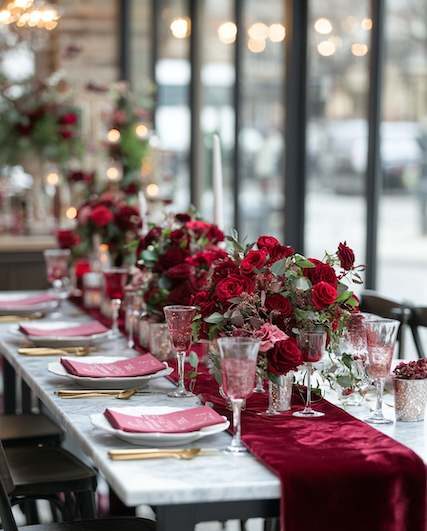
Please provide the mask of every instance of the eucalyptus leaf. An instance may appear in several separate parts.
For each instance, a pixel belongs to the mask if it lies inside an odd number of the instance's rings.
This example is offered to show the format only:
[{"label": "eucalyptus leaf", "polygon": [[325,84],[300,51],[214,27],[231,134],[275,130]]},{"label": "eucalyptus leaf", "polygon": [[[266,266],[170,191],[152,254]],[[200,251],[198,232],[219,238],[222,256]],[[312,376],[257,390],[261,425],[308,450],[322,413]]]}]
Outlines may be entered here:
[{"label": "eucalyptus leaf", "polygon": [[224,321],[224,316],[218,312],[214,312],[214,313],[204,319],[204,321],[210,324],[218,324]]},{"label": "eucalyptus leaf", "polygon": [[277,276],[282,276],[285,272],[285,267],[287,259],[283,257],[283,259],[276,261],[271,267],[271,272]]},{"label": "eucalyptus leaf", "polygon": [[197,369],[199,363],[199,359],[197,355],[194,351],[192,351],[189,353],[188,360],[189,364],[195,369]]}]

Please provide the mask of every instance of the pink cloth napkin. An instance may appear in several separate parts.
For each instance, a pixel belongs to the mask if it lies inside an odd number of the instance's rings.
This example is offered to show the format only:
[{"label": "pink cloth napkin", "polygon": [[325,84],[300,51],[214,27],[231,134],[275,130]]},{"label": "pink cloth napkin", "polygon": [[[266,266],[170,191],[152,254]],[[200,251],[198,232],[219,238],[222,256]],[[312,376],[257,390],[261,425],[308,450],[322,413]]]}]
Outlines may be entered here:
[{"label": "pink cloth napkin", "polygon": [[147,353],[136,357],[109,363],[83,363],[70,358],[61,358],[61,363],[68,373],[81,377],[102,378],[137,377],[156,373],[166,368],[164,364],[158,360],[151,354]]},{"label": "pink cloth napkin", "polygon": [[41,294],[39,295],[29,296],[24,298],[16,299],[2,299],[0,302],[0,309],[15,309],[13,308],[21,309],[30,308],[31,306],[40,305],[38,304],[59,300],[54,295],[46,294]]},{"label": "pink cloth napkin", "polygon": [[132,433],[185,433],[197,431],[204,427],[220,424],[224,422],[224,418],[211,408],[206,406],[202,406],[171,413],[155,415],[142,415],[138,416],[125,414],[109,409],[105,410],[104,415],[113,428]]},{"label": "pink cloth napkin", "polygon": [[23,324],[19,327],[20,331],[29,336],[46,337],[64,337],[87,336],[91,336],[97,334],[108,332],[108,329],[100,323],[96,321],[91,321],[91,322],[65,328],[59,328],[45,329],[32,325],[28,326]]}]

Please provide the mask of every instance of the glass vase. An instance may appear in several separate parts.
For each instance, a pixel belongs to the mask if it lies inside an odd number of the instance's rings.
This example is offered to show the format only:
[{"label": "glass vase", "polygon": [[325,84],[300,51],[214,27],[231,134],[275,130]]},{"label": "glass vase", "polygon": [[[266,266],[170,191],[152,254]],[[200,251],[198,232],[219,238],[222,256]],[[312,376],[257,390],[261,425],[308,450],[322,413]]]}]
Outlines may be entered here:
[{"label": "glass vase", "polygon": [[265,414],[269,416],[277,415],[283,412],[291,410],[292,387],[294,379],[294,374],[292,371],[284,375],[282,375],[277,378],[276,383],[269,380],[268,384],[269,398],[269,403],[268,408]]}]

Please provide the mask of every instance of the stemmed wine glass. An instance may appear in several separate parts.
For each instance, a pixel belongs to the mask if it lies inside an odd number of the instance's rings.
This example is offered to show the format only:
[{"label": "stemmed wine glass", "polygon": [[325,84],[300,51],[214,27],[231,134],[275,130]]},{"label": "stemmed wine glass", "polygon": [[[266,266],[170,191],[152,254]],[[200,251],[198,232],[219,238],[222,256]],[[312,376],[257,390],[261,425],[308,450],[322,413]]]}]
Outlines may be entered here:
[{"label": "stemmed wine glass", "polygon": [[104,277],[104,288],[105,294],[111,302],[113,323],[112,324],[111,334],[114,339],[120,336],[118,325],[118,320],[120,307],[125,294],[125,287],[128,276],[128,270],[125,268],[112,267],[103,271]]},{"label": "stemmed wine glass", "polygon": [[191,347],[192,341],[192,323],[197,309],[193,306],[175,305],[164,307],[164,312],[166,319],[172,344],[176,351],[179,381],[177,389],[171,392],[168,396],[179,398],[194,396],[191,392],[186,390],[184,378],[185,374],[185,359]]},{"label": "stemmed wine glass", "polygon": [[386,418],[383,413],[382,402],[383,398],[384,382],[390,371],[397,335],[400,322],[389,319],[372,319],[366,322],[368,350],[367,371],[369,376],[374,379],[377,393],[376,406],[371,416],[366,419],[366,422],[374,424],[389,424],[394,421]]},{"label": "stemmed wine glass", "polygon": [[234,454],[241,454],[248,451],[241,441],[241,412],[244,401],[254,390],[256,370],[257,357],[260,341],[249,337],[223,337],[218,339],[221,360],[222,382],[223,388],[226,395],[231,401],[233,413],[233,422],[234,434],[231,443],[225,451]]},{"label": "stemmed wine glass", "polygon": [[[44,251],[44,255],[46,267],[47,279],[52,286],[54,294],[57,296],[60,303],[67,298],[70,292],[71,283],[70,282],[69,269],[70,249],[49,249]],[[59,311],[57,315],[61,315]]]},{"label": "stemmed wine glass", "polygon": [[307,388],[306,403],[303,410],[294,412],[293,416],[305,418],[312,418],[324,416],[324,413],[319,411],[313,410],[311,406],[311,377],[313,369],[312,364],[319,361],[322,357],[326,346],[326,331],[307,331],[301,330],[298,339],[298,344],[303,356],[304,361],[307,371]]}]

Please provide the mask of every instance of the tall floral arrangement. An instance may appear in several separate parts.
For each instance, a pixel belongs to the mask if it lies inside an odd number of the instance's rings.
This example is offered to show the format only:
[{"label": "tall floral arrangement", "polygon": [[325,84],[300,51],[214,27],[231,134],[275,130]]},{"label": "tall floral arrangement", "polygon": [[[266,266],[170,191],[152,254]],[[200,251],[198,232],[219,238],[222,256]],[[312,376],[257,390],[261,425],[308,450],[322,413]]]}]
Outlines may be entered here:
[{"label": "tall floral arrangement", "polygon": [[200,337],[211,339],[226,335],[244,335],[256,337],[261,341],[259,361],[259,370],[273,378],[294,369],[303,361],[296,339],[300,330],[321,327],[327,332],[330,344],[334,343],[344,331],[349,316],[358,309],[358,299],[347,285],[352,282],[361,282],[360,275],[361,266],[356,266],[353,251],[344,243],[340,244],[336,253],[326,253],[323,260],[305,257],[295,252],[293,248],[282,244],[273,236],[261,236],[255,244],[244,247],[234,238],[230,238],[231,245],[230,254],[213,263],[206,286],[193,296],[193,302],[201,309],[196,324]]},{"label": "tall floral arrangement", "polygon": [[23,82],[19,84],[3,81],[0,85],[0,142],[2,147],[0,157],[2,163],[8,165],[20,164],[25,163],[24,157],[35,157],[42,161],[54,162],[64,169],[72,158],[80,155],[82,150],[80,123],[80,115],[72,100],[70,92],[65,82],[54,77],[46,82],[35,80]]},{"label": "tall floral arrangement", "polygon": [[192,213],[180,213],[168,216],[163,224],[151,226],[147,234],[141,239],[137,251],[137,266],[143,274],[145,281],[142,287],[148,313],[161,319],[163,318],[163,307],[168,304],[190,304],[195,293],[203,288],[207,280],[210,268],[213,262],[226,256],[226,252],[217,245],[224,240],[224,234],[216,225],[208,223],[198,218],[196,214]]}]

